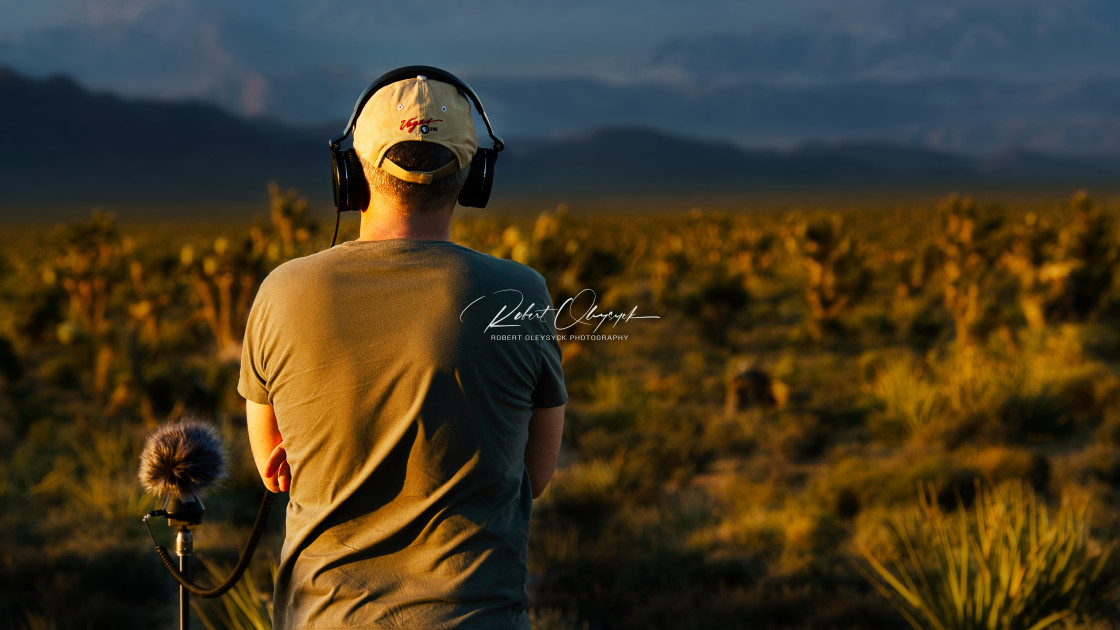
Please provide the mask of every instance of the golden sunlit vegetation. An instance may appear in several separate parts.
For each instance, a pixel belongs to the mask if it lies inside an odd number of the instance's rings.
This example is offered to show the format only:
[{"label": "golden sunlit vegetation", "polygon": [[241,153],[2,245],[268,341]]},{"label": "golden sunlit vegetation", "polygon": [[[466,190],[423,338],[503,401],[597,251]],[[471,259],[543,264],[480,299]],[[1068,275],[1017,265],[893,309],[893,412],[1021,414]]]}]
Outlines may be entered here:
[{"label": "golden sunlit vegetation", "polygon": [[[935,205],[893,209],[722,211],[701,207],[684,212],[585,214],[560,206],[527,217],[464,216],[453,227],[453,241],[533,266],[545,275],[557,306],[572,297],[586,309],[591,288],[599,310],[661,317],[604,323],[598,333],[627,336],[617,340],[567,340],[562,343],[570,398],[560,470],[535,508],[530,551],[532,614],[537,630],[628,628],[1114,628],[1119,620],[1120,563],[1112,549],[1120,519],[1120,232],[1116,208],[1079,192],[1066,202],[1000,205],[951,195]],[[106,215],[4,239],[0,265],[0,624],[17,628],[168,627],[176,615],[176,587],[158,563],[139,517],[155,506],[135,482],[139,446],[149,430],[184,413],[210,419],[221,429],[232,454],[231,479],[207,501],[208,521],[196,529],[196,551],[211,567],[231,563],[248,531],[261,491],[244,432],[243,402],[235,391],[245,316],[259,282],[278,263],[322,248],[330,234],[310,221],[299,195],[273,189],[271,214],[252,226],[219,230],[126,229]],[[275,521],[247,580],[223,600],[195,603],[205,627],[264,627],[280,527]]]}]

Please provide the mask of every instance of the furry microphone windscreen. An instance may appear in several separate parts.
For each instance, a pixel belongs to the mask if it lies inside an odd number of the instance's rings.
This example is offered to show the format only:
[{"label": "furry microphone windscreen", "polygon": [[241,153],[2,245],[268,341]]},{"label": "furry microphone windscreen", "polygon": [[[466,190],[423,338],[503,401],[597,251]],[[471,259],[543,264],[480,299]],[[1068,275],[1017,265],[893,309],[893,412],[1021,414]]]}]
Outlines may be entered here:
[{"label": "furry microphone windscreen", "polygon": [[151,495],[179,498],[195,496],[226,477],[225,456],[220,437],[211,425],[196,419],[185,418],[154,431],[147,439],[140,457],[139,479],[141,484]]}]

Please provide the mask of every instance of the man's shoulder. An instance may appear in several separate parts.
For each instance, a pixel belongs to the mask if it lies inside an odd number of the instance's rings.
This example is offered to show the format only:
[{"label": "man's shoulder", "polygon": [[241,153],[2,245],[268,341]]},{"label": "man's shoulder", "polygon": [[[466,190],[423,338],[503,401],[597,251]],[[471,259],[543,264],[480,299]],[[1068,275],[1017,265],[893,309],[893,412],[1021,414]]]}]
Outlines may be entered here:
[{"label": "man's shoulder", "polygon": [[305,256],[292,259],[282,263],[269,272],[262,283],[260,288],[262,292],[274,291],[297,288],[302,285],[318,282],[321,278],[321,274],[329,268],[337,254],[333,248]]},{"label": "man's shoulder", "polygon": [[485,253],[469,250],[476,260],[472,268],[472,281],[469,285],[477,292],[489,293],[502,290],[516,290],[538,302],[550,299],[546,280],[537,270],[525,264],[515,261],[496,257]]},{"label": "man's shoulder", "polygon": [[462,246],[458,248],[463,251],[465,256],[472,259],[479,267],[487,267],[503,275],[515,278],[544,282],[543,276],[533,268],[525,264],[513,260],[501,258]]},{"label": "man's shoulder", "polygon": [[545,287],[545,278],[531,267],[516,261],[501,258],[448,241],[410,242],[399,241],[394,243],[384,242],[374,246],[349,242],[303,257],[284,262],[270,272],[261,287],[263,291],[292,291],[308,285],[328,284],[332,275],[340,272],[339,268],[348,260],[363,265],[367,263],[389,267],[409,261],[425,260],[424,264],[458,270],[477,280],[512,284],[519,287]]}]

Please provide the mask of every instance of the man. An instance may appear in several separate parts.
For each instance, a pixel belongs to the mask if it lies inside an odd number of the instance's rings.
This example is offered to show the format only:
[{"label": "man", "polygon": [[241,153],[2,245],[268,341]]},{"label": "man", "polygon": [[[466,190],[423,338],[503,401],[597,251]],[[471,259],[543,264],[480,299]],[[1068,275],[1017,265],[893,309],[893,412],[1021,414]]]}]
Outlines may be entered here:
[{"label": "man", "polygon": [[[362,214],[359,239],[277,267],[263,283],[252,307],[245,339],[239,391],[244,396],[253,456],[266,486],[273,492],[290,491],[285,536],[275,587],[274,628],[528,628],[526,577],[528,525],[532,502],[550,481],[559,449],[566,396],[549,296],[542,277],[532,269],[450,243],[450,221],[477,143],[468,100],[452,85],[417,76],[379,89],[362,108],[354,132],[354,146],[369,182],[371,202]],[[500,314],[520,303],[538,315],[507,319],[514,328],[491,328]],[[407,121],[437,121],[420,127]]]}]

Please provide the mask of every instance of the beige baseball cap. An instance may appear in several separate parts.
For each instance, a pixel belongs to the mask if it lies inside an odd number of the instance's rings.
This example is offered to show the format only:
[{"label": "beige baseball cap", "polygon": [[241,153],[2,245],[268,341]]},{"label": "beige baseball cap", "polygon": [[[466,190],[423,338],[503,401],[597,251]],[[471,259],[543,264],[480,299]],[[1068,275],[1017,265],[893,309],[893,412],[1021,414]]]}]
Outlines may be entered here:
[{"label": "beige baseball cap", "polygon": [[[364,106],[355,124],[353,135],[353,148],[362,160],[384,170],[402,180],[423,184],[448,176],[468,166],[477,150],[477,138],[468,100],[455,86],[422,76],[395,82],[377,91]],[[448,148],[456,158],[438,170],[428,172],[407,170],[386,157],[386,152],[395,144],[408,141],[434,142]]]}]

